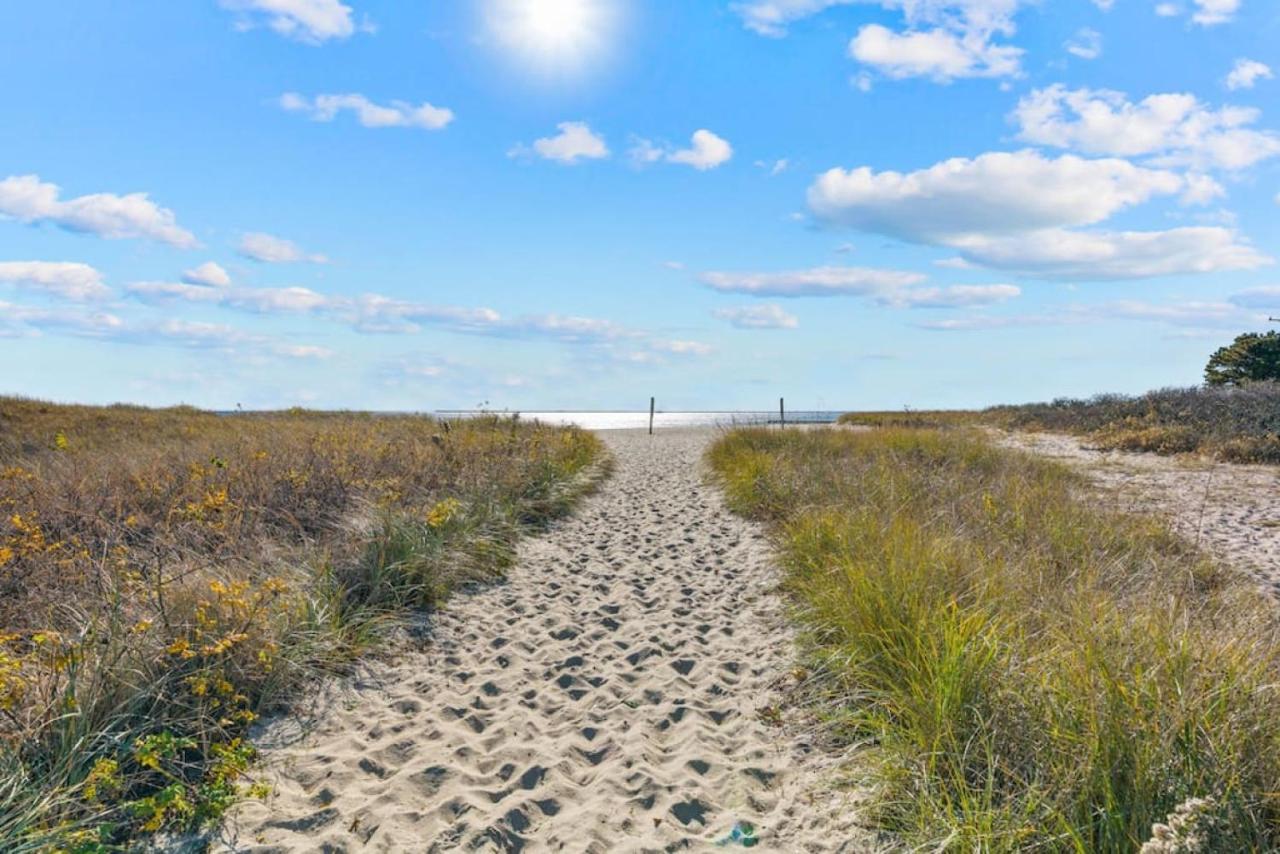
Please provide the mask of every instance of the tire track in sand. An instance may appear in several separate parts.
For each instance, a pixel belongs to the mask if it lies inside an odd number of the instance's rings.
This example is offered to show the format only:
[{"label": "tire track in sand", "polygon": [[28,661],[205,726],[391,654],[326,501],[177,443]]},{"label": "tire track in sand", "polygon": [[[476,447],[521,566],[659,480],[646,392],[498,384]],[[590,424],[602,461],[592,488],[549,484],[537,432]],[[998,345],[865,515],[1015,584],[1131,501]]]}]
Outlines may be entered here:
[{"label": "tire track in sand", "polygon": [[865,851],[846,798],[830,791],[830,764],[794,727],[770,727],[759,718],[794,663],[792,637],[773,587],[776,578],[761,528],[731,515],[704,478],[700,455],[715,433],[705,430],[664,430],[654,437],[625,430],[601,434],[616,457],[616,473],[570,518],[525,543],[507,583],[458,597],[436,616],[431,647],[370,671],[340,696],[331,691],[329,704],[305,739],[271,748],[271,729],[263,741],[277,791],[267,803],[240,807],[226,848],[237,851],[636,851],[699,850],[727,834],[738,820],[761,828],[760,851]]}]

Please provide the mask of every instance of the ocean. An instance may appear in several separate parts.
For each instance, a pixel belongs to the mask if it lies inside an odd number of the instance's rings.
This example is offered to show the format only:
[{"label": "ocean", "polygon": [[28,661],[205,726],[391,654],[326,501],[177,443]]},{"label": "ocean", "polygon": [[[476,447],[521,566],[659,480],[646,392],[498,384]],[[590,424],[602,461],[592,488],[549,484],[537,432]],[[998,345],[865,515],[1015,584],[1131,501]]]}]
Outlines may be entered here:
[{"label": "ocean", "polygon": [[[534,410],[485,412],[472,410],[464,411],[454,410],[433,413],[439,418],[463,418],[486,414],[509,416],[518,415],[523,419],[537,420],[543,423],[559,425],[573,425],[594,430],[647,428],[649,423],[649,411],[542,411]],[[654,416],[654,429],[699,426],[739,426],[779,423],[778,411],[657,411]],[[786,412],[786,423],[833,424],[843,411],[806,411]]]}]

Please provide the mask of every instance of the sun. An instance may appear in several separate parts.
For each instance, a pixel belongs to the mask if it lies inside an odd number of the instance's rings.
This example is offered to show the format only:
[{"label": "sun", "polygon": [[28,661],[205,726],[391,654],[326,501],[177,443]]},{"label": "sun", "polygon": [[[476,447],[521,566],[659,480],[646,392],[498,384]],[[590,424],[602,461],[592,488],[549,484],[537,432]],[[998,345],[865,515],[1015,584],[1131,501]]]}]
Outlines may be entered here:
[{"label": "sun", "polygon": [[605,52],[616,23],[618,0],[489,0],[487,17],[489,28],[505,51],[523,63],[545,72],[562,73],[578,70]]}]

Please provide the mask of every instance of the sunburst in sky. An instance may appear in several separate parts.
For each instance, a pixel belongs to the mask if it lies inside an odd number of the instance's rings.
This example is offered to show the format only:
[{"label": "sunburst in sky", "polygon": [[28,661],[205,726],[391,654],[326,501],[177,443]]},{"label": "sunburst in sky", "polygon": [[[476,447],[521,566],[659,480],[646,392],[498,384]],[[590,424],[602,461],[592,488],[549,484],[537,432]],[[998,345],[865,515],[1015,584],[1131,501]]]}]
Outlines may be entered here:
[{"label": "sunburst in sky", "polygon": [[545,75],[564,76],[579,72],[594,61],[600,61],[607,53],[617,27],[620,10],[617,0],[491,0],[486,5],[486,23],[503,50],[521,64]]}]

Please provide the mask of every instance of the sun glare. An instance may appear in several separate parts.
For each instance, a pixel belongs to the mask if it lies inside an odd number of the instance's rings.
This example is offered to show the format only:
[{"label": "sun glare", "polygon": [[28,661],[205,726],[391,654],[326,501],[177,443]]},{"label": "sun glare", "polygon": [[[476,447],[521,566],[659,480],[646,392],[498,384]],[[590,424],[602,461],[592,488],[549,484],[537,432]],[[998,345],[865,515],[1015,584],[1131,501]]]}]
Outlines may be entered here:
[{"label": "sun glare", "polygon": [[568,72],[576,70],[603,52],[616,18],[616,0],[493,0],[488,5],[488,23],[504,49],[514,57],[547,72]]}]

